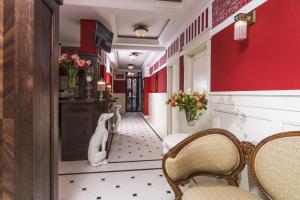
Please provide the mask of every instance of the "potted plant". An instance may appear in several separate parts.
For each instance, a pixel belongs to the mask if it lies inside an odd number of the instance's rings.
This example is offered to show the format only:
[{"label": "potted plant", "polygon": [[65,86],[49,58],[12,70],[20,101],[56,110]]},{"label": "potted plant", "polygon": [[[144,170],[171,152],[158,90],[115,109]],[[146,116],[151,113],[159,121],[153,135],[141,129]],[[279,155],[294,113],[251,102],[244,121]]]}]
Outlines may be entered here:
[{"label": "potted plant", "polygon": [[76,54],[62,54],[59,59],[59,63],[67,70],[68,81],[67,85],[70,99],[73,100],[75,99],[75,92],[74,90],[76,86],[77,75],[79,71],[82,71],[86,69],[91,65],[91,61],[83,59],[79,59],[81,58]]},{"label": "potted plant", "polygon": [[168,99],[167,104],[173,107],[178,107],[180,112],[184,111],[186,116],[187,124],[190,126],[194,126],[197,120],[199,120],[200,116],[203,114],[203,110],[206,110],[208,101],[206,97],[206,95],[205,91],[193,91],[189,89],[185,92],[181,91],[181,90],[172,96],[172,98]]}]

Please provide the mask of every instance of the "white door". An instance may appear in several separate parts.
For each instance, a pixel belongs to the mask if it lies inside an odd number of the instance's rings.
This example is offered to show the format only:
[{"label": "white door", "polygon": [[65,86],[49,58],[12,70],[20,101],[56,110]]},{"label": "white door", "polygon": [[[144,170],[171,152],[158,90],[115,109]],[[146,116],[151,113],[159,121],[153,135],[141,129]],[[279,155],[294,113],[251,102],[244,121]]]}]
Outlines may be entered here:
[{"label": "white door", "polygon": [[207,52],[205,47],[205,50],[200,52],[194,56],[192,58],[192,82],[193,90],[197,91],[200,90],[205,89],[203,90],[209,91],[209,83],[210,79],[209,66],[209,62]]}]

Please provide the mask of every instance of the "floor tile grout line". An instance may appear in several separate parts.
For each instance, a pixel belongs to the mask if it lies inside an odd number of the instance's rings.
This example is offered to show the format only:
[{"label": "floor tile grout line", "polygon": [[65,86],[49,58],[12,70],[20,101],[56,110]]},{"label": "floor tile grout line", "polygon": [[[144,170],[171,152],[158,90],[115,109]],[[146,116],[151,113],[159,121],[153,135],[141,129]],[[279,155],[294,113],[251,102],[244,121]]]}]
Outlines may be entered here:
[{"label": "floor tile grout line", "polygon": [[95,174],[110,173],[124,172],[139,171],[157,170],[161,170],[163,168],[148,168],[146,169],[135,169],[121,170],[105,171],[91,172],[87,172],[71,173],[67,173],[57,174],[60,176],[78,175],[91,174]]},{"label": "floor tile grout line", "polygon": [[157,133],[153,128],[143,116],[139,111],[140,118],[141,117],[143,119],[152,130],[155,134],[160,140],[160,141],[164,141],[163,140]]}]

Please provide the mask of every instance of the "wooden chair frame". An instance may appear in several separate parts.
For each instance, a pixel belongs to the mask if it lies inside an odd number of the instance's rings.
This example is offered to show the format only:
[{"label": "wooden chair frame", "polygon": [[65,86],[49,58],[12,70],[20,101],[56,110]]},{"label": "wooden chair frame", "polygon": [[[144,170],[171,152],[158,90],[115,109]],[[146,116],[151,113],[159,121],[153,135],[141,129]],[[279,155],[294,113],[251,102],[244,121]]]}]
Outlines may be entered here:
[{"label": "wooden chair frame", "polygon": [[[249,155],[254,147],[251,143],[245,142],[241,142],[231,133],[225,130],[219,129],[210,129],[195,134],[187,138],[181,142],[173,148],[164,156],[163,161],[163,171],[166,178],[169,184],[175,193],[176,200],[181,200],[183,194],[179,186],[184,184],[191,180],[194,176],[210,176],[218,178],[222,178],[226,180],[229,185],[238,186],[238,177],[241,172],[244,168],[245,164],[248,163],[248,159]],[[172,179],[168,174],[166,170],[166,162],[168,158],[175,158],[180,151],[189,144],[195,140],[208,135],[212,135],[215,134],[219,134],[224,136],[231,140],[236,147],[238,151],[240,160],[239,165],[232,171],[228,174],[218,174],[209,172],[205,172],[205,171],[192,174],[189,176],[177,181],[172,180]]]}]

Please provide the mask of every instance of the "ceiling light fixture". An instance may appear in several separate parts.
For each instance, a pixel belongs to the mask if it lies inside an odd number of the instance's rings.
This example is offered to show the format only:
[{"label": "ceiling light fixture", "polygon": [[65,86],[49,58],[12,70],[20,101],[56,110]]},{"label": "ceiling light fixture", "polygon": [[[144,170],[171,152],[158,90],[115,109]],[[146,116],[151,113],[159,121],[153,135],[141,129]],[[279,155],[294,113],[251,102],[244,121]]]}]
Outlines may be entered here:
[{"label": "ceiling light fixture", "polygon": [[138,59],[136,58],[140,55],[139,54],[138,52],[134,52],[129,55],[129,56],[131,60],[133,60]]},{"label": "ceiling light fixture", "polygon": [[128,67],[128,69],[132,70],[133,68],[134,70],[134,65],[133,64],[129,64]]},{"label": "ceiling light fixture", "polygon": [[146,37],[146,36],[148,32],[148,30],[146,26],[144,25],[140,25],[138,26],[134,29],[135,36],[136,35],[138,37],[143,38],[141,37]]}]

